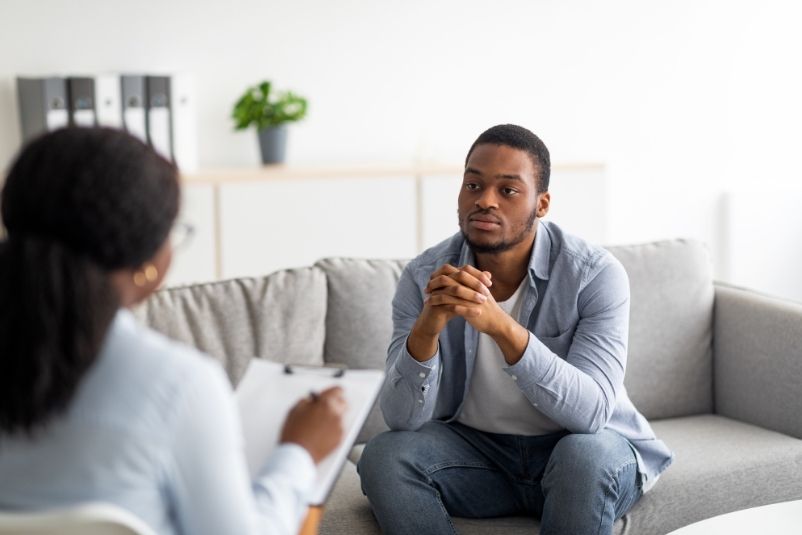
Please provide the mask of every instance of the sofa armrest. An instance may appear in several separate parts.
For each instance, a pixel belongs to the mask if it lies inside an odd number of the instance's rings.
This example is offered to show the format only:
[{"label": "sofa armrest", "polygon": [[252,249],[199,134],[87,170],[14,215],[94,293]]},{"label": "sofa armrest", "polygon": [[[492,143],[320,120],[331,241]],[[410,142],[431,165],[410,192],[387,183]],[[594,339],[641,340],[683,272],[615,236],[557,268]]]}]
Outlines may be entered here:
[{"label": "sofa armrest", "polygon": [[715,290],[714,335],[714,381],[715,413],[797,437],[802,439],[802,363],[802,304],[766,296],[753,291],[717,284]]}]

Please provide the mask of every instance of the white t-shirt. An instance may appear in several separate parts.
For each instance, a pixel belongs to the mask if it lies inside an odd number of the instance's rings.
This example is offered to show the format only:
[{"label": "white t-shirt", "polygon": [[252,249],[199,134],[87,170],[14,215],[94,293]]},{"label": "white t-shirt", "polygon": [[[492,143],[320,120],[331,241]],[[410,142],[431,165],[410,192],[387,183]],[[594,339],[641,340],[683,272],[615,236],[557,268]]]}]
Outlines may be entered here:
[{"label": "white t-shirt", "polygon": [[[535,408],[520,390],[516,382],[504,369],[507,365],[501,350],[494,340],[488,335],[480,332],[472,377],[466,396],[457,419],[460,423],[485,432],[529,436],[542,435],[556,432],[563,429]],[[509,299],[497,303],[506,313],[517,320],[521,309],[527,278],[523,282]]]}]

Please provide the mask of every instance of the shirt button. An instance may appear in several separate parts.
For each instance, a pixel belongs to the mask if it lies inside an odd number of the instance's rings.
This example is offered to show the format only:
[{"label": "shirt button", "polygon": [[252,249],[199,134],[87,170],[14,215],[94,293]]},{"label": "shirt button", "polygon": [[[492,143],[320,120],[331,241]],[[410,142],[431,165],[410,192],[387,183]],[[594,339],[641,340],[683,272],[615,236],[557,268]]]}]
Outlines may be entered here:
[{"label": "shirt button", "polygon": [[512,375],[511,377],[513,381],[517,381],[518,379],[516,375]]},{"label": "shirt button", "polygon": [[426,376],[427,375],[423,372],[420,372],[419,375],[420,378],[425,378]]},{"label": "shirt button", "polygon": [[419,404],[423,404],[424,402],[424,400],[423,399],[419,399],[418,402]]}]

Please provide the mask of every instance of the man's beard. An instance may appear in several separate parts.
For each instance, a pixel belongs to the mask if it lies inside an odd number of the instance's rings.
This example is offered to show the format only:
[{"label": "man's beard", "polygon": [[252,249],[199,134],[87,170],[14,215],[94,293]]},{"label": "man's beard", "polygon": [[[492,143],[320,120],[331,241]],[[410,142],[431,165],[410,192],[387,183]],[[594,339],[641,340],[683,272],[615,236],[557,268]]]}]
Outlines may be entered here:
[{"label": "man's beard", "polygon": [[[486,254],[498,254],[508,250],[521,243],[527,238],[533,227],[536,219],[537,209],[534,209],[528,219],[524,229],[517,235],[510,240],[506,241],[502,239],[500,242],[493,244],[483,244],[477,243],[471,240],[461,225],[460,228],[462,235],[475,254],[477,253]],[[466,223],[470,216],[480,212],[475,212],[466,217]]]}]

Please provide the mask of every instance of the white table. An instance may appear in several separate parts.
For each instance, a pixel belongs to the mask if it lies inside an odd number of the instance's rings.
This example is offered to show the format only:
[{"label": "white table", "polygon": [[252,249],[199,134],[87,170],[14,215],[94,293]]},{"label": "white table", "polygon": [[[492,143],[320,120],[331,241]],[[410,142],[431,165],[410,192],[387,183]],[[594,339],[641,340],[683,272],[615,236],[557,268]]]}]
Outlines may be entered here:
[{"label": "white table", "polygon": [[797,500],[742,510],[714,517],[692,524],[671,532],[667,535],[732,535],[762,533],[769,535],[802,533],[802,500]]}]

